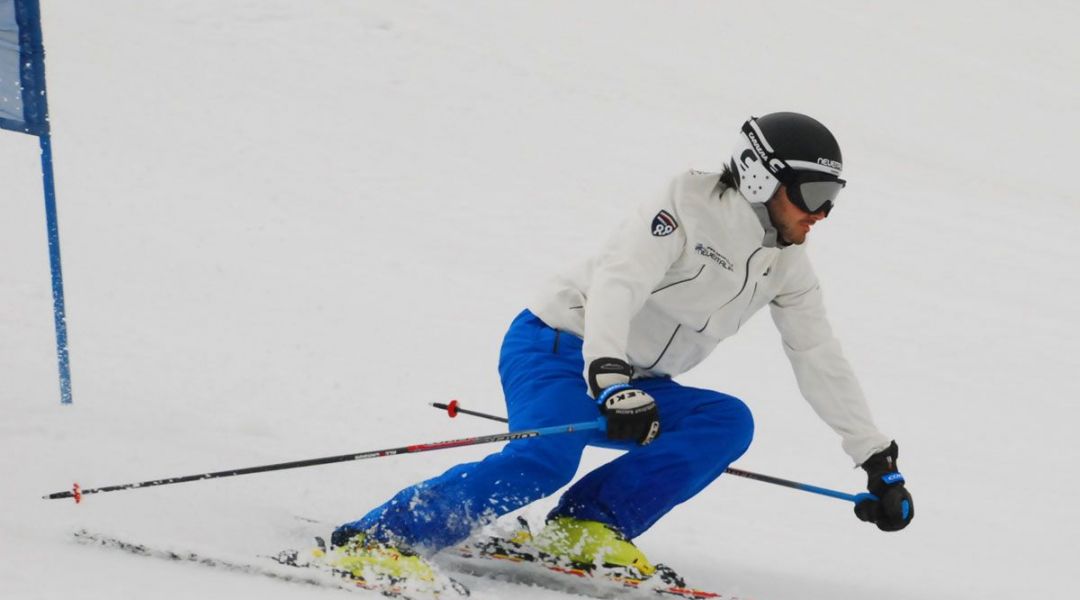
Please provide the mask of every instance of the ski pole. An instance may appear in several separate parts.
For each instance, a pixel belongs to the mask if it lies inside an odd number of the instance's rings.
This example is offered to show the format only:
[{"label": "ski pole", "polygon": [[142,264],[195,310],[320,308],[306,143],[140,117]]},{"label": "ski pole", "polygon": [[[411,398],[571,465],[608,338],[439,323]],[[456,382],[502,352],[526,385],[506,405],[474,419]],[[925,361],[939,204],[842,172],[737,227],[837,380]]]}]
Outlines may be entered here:
[{"label": "ski pole", "polygon": [[82,489],[77,482],[70,491],[57,492],[41,497],[45,499],[74,498],[78,504],[84,495],[174,484],[209,479],[220,478],[350,461],[367,459],[469,446],[591,430],[606,430],[606,422],[602,417],[594,421],[478,436],[460,439],[427,443],[320,458],[251,467],[192,475],[86,489]]},{"label": "ski pole", "polygon": [[449,404],[437,403],[430,403],[433,407],[446,410],[450,418],[454,418],[460,413],[500,422],[507,423],[509,419],[495,415],[459,408],[458,400],[454,399]]},{"label": "ski pole", "polygon": [[[725,473],[736,476],[772,484],[848,501],[858,504],[864,500],[876,500],[877,497],[869,493],[849,494],[844,492],[756,473],[730,467],[725,469]],[[436,408],[446,410],[451,419],[460,413],[500,422],[509,422],[506,418],[495,415],[467,410],[459,407],[457,400],[452,400],[449,404],[439,403],[429,403]]]},{"label": "ski pole", "polygon": [[812,493],[825,496],[845,500],[857,504],[865,500],[877,500],[876,496],[867,492],[852,494],[799,482],[792,481],[730,467],[724,471],[732,475]]}]

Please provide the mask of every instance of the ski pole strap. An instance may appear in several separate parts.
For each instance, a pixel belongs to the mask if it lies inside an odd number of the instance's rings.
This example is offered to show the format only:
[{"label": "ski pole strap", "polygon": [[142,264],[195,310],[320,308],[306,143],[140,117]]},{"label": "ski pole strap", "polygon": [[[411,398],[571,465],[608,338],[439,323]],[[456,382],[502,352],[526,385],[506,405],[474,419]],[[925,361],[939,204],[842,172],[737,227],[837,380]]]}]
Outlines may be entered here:
[{"label": "ski pole strap", "polygon": [[601,392],[596,400],[596,405],[603,405],[609,397],[623,390],[631,389],[631,385],[627,383],[618,384],[612,385],[606,388]]}]

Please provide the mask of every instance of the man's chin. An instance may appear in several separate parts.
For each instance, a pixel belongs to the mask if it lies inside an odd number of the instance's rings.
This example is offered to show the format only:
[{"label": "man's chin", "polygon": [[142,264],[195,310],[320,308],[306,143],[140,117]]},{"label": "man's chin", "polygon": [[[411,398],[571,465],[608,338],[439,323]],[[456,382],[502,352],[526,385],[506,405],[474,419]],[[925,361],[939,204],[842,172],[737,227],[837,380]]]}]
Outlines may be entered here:
[{"label": "man's chin", "polygon": [[782,235],[780,236],[785,245],[802,245],[806,240],[806,235],[804,234],[802,235]]}]

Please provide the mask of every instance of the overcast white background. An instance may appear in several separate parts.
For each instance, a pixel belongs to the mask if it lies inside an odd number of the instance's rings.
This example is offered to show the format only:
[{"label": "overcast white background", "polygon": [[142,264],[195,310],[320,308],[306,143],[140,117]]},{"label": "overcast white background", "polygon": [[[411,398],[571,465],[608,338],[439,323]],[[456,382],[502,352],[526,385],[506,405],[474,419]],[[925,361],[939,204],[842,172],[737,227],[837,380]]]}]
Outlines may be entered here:
[{"label": "overcast white background", "polygon": [[[295,514],[333,523],[357,518],[401,487],[493,449],[473,448],[87,497],[82,505],[39,498],[77,481],[88,487],[497,432],[499,424],[442,417],[426,403],[457,398],[468,408],[502,412],[495,362],[502,332],[546,276],[589,253],[633,205],[663,190],[684,169],[718,170],[746,117],[784,109],[810,113],[830,126],[842,144],[848,185],[833,216],[815,228],[809,244],[835,327],[866,389],[880,428],[897,439],[918,516],[906,531],[888,535],[858,521],[841,501],[724,477],[636,540],[651,559],[672,565],[698,586],[758,600],[1065,599],[1075,595],[1079,322],[1075,140],[1080,139],[1078,8],[1074,2],[754,2],[445,2],[228,0],[43,0],[43,9],[75,404],[58,403],[49,275],[36,138],[0,133],[0,596],[7,598],[332,598],[339,593],[77,545],[71,532],[83,528],[168,548],[243,558],[309,543]],[[736,394],[754,410],[758,434],[741,467],[855,493],[865,481],[801,398],[768,315],[759,315],[682,381]],[[474,584],[474,598],[563,598],[559,593],[491,582]],[[554,498],[523,512],[538,527]],[[586,454],[583,470],[613,456],[597,449]]]}]

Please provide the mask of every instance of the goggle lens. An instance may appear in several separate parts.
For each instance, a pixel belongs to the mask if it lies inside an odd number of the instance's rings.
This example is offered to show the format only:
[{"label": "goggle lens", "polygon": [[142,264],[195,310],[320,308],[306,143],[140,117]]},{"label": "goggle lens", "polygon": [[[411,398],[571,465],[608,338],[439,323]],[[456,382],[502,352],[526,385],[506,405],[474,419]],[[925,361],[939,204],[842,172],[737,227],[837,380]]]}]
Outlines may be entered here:
[{"label": "goggle lens", "polygon": [[826,217],[835,205],[837,196],[846,183],[844,180],[835,178],[823,179],[813,177],[809,178],[800,178],[788,185],[788,196],[796,206],[805,212],[812,214],[824,211]]}]

